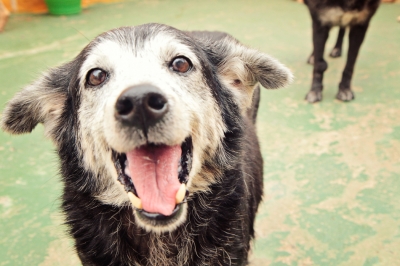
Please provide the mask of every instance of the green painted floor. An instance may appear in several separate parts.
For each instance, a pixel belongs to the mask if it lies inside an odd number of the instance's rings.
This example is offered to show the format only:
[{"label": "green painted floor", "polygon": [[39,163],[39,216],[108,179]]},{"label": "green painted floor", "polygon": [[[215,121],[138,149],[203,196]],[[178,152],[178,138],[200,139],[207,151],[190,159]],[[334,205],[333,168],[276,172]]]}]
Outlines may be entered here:
[{"label": "green painted floor", "polygon": [[[257,237],[251,257],[253,265],[385,265],[400,265],[400,24],[395,20],[400,14],[400,4],[386,4],[381,6],[373,20],[357,64],[353,86],[357,101],[342,104],[334,99],[345,59],[327,59],[330,67],[325,76],[324,102],[310,105],[302,100],[311,82],[311,66],[304,64],[311,50],[310,18],[304,6],[290,0],[212,1],[165,0],[161,1],[132,1],[107,5],[92,6],[78,16],[60,17],[33,15],[12,15],[4,33],[0,34],[0,109],[23,86],[34,80],[41,71],[71,59],[96,35],[114,27],[152,22],[164,23],[186,30],[198,29],[227,31],[249,46],[255,47],[276,57],[292,69],[296,78],[293,84],[285,89],[263,92],[258,127],[265,163],[265,197],[257,218]],[[51,142],[43,137],[43,128],[39,125],[32,134],[12,137],[0,131],[0,265],[79,265],[79,261],[72,251],[72,242],[64,233],[58,200],[61,188],[57,171],[57,160]],[[328,46],[333,47],[334,32]]]}]

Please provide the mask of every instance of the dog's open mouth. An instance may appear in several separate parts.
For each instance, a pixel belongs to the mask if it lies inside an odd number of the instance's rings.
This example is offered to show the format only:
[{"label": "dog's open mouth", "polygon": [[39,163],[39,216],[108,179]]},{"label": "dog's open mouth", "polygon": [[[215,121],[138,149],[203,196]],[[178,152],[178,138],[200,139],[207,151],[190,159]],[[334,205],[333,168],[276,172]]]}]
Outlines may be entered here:
[{"label": "dog's open mouth", "polygon": [[180,145],[173,146],[149,144],[140,147],[126,153],[119,154],[113,151],[113,157],[118,175],[118,180],[124,187],[134,208],[139,217],[152,223],[173,220],[179,216],[182,203],[185,203],[188,193],[186,186],[192,163],[192,138],[188,138]]}]

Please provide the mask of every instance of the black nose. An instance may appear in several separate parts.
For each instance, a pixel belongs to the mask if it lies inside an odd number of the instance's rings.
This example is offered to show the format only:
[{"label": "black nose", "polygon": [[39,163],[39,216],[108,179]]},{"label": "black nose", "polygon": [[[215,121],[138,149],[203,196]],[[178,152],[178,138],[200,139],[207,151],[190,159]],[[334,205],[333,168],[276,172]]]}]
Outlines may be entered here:
[{"label": "black nose", "polygon": [[168,111],[168,104],[167,100],[160,90],[157,87],[147,84],[135,86],[126,89],[119,97],[115,106],[115,117],[125,125],[129,126],[133,126],[139,129],[142,129],[146,135],[149,127],[161,120]]}]

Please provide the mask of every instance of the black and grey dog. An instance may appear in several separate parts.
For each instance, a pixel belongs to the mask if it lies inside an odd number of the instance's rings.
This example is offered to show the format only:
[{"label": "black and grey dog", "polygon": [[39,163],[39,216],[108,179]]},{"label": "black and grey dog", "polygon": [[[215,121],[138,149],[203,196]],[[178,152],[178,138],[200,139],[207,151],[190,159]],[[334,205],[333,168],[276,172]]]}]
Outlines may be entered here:
[{"label": "black and grey dog", "polygon": [[342,75],[342,79],[339,85],[339,89],[336,98],[342,101],[350,101],[354,99],[354,94],[351,89],[351,80],[353,75],[355,63],[371,19],[379,6],[380,0],[306,0],[303,2],[308,6],[312,19],[313,45],[313,52],[308,62],[314,64],[312,83],[311,89],[306,96],[306,100],[311,103],[317,102],[322,100],[323,81],[323,74],[327,69],[328,66],[323,57],[326,43],[331,26],[341,26],[336,44],[330,55],[332,57],[337,57],[341,56],[342,44],[346,26],[350,28],[349,33],[349,47],[346,65]]},{"label": "black and grey dog", "polygon": [[102,34],[89,43],[73,61],[50,70],[35,82],[18,93],[8,104],[3,113],[2,128],[15,135],[32,131],[38,123],[43,123],[46,134],[55,144],[61,163],[61,175],[64,186],[62,206],[78,255],[84,265],[245,265],[254,233],[253,223],[262,195],[262,160],[255,128],[255,122],[260,93],[259,83],[266,88],[278,88],[286,85],[292,78],[290,71],[274,59],[256,50],[248,48],[227,34],[218,32],[184,32],[161,24],[148,24],[139,26],[118,28]]}]

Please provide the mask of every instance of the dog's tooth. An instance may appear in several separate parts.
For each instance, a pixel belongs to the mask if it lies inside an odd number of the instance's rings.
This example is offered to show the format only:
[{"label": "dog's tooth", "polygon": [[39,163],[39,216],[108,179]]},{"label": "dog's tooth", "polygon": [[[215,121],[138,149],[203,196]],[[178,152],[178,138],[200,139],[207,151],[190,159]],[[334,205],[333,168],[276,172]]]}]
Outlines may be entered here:
[{"label": "dog's tooth", "polygon": [[128,196],[130,200],[130,201],[135,208],[138,209],[142,209],[142,203],[140,198],[139,198],[131,192],[128,192]]},{"label": "dog's tooth", "polygon": [[131,176],[130,172],[129,167],[125,167],[124,171],[125,175],[129,176],[130,178]]},{"label": "dog's tooth", "polygon": [[178,204],[182,202],[185,197],[186,191],[186,184],[182,183],[176,195],[176,204]]}]

